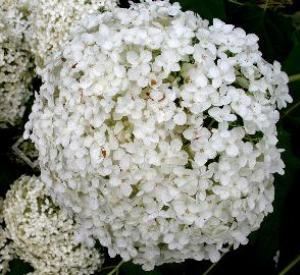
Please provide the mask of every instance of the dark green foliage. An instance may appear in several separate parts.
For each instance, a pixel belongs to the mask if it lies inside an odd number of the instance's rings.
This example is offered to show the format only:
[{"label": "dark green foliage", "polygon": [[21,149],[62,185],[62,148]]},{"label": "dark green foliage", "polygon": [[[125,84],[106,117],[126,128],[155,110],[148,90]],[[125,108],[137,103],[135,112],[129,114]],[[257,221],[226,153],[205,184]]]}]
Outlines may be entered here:
[{"label": "dark green foliage", "polygon": [[10,264],[10,269],[11,269],[8,275],[21,275],[26,274],[33,271],[33,269],[30,265],[26,264],[20,260],[16,259],[17,260],[13,260]]},{"label": "dark green foliage", "polygon": [[191,10],[197,13],[203,18],[205,18],[211,21],[212,19],[217,17],[218,18],[224,20],[226,19],[225,9],[225,5],[223,0],[184,0],[176,1],[172,0],[171,2],[179,2],[182,6],[184,10]]}]

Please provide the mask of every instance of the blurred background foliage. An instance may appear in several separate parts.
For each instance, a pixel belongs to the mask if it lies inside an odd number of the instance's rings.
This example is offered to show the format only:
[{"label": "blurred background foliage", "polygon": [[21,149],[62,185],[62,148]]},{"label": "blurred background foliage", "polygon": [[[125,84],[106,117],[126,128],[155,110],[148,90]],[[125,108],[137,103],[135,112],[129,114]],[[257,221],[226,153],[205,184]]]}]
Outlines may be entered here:
[{"label": "blurred background foliage", "polygon": [[[139,267],[130,263],[122,264],[115,274],[138,274],[159,275],[170,274],[174,275],[219,274],[244,274],[279,274],[300,255],[300,224],[298,220],[300,208],[300,142],[300,80],[290,82],[290,92],[294,100],[282,113],[280,122],[278,126],[280,147],[285,149],[283,156],[286,167],[286,172],[284,176],[277,176],[275,183],[276,197],[274,204],[274,212],[266,218],[260,229],[252,234],[248,245],[226,254],[218,263],[213,265],[207,261],[198,262],[189,260],[181,264],[169,264],[158,267],[153,272],[145,272]],[[284,70],[291,76],[300,74],[300,1],[294,0],[249,0],[245,1],[239,0],[179,0],[183,9],[197,12],[202,17],[211,20],[216,17],[243,28],[248,32],[252,32],[258,35],[260,39],[259,44],[264,58],[270,62],[277,60],[282,62]],[[16,162],[11,147],[22,134],[23,124],[18,128],[0,130],[0,196],[4,196],[11,183],[23,173],[32,174],[33,170],[20,162]],[[11,275],[17,275],[26,274],[31,270],[29,266],[16,259],[11,264]],[[105,269],[97,274],[112,274],[113,267],[119,263],[121,259],[111,259],[105,263]],[[300,274],[300,262],[284,274]],[[128,6],[128,0],[122,0],[121,3],[124,7]],[[27,113],[24,118],[24,123],[29,112],[31,103],[29,104]],[[276,254],[279,262],[273,261]],[[39,81],[35,86],[39,87]]]}]

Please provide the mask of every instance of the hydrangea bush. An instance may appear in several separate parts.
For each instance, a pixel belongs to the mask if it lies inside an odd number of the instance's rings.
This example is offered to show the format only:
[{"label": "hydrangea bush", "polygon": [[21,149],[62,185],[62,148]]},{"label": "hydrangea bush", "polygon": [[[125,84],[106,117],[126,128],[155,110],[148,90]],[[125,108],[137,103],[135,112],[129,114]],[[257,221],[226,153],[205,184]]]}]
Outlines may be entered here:
[{"label": "hydrangea bush", "polygon": [[[44,184],[37,177],[22,176],[14,183],[8,192],[4,204],[4,216],[8,238],[12,241],[12,245],[15,252],[20,258],[29,263],[35,270],[35,274],[60,274],[77,275],[92,274],[102,266],[102,258],[99,252],[94,248],[88,248],[75,242],[74,235],[76,224],[73,219],[69,218],[65,212],[55,205],[46,192]],[[0,246],[1,244],[1,235],[0,237]]]},{"label": "hydrangea bush", "polygon": [[26,126],[25,138],[30,137],[39,151],[41,176],[52,196],[63,208],[81,219],[81,227],[77,232],[77,240],[93,244],[92,238],[99,239],[102,245],[108,248],[110,256],[120,255],[125,261],[129,260],[142,265],[145,270],[152,270],[154,266],[169,262],[180,262],[189,258],[198,260],[207,259],[215,262],[228,250],[247,243],[247,236],[259,227],[264,217],[271,212],[274,196],[273,177],[275,173],[283,174],[284,165],[280,157],[281,149],[276,148],[277,140],[276,124],[279,119],[279,110],[292,101],[287,88],[288,78],[277,61],[271,64],[264,60],[257,44],[257,36],[216,19],[210,24],[199,16],[189,11],[183,12],[178,4],[171,4],[166,1],[145,1],[139,4],[132,4],[130,9],[116,8],[109,12],[92,14],[83,19],[75,30],[74,35],[61,52],[56,54],[42,73],[44,83],[35,101],[29,122]]}]

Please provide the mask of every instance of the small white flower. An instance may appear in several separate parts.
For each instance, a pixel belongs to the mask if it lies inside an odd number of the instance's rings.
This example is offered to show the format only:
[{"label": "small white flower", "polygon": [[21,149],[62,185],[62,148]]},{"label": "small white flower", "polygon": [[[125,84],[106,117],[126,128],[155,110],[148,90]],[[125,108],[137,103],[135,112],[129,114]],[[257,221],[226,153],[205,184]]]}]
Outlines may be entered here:
[{"label": "small white flower", "polygon": [[184,112],[180,112],[178,113],[174,116],[174,120],[175,124],[180,125],[184,125],[186,123],[187,117],[185,113]]},{"label": "small white flower", "polygon": [[273,259],[275,263],[275,267],[277,268],[279,262],[280,254],[280,250],[277,250],[275,255],[274,255]]},{"label": "small white flower", "polygon": [[13,5],[7,1],[1,1],[0,18],[0,98],[0,128],[6,127],[10,125],[14,126],[20,122],[23,116],[25,109],[25,105],[27,101],[32,94],[32,90],[31,83],[34,76],[32,57],[28,43],[24,41],[24,34],[27,27],[27,23],[20,11],[22,7],[25,10],[27,9],[21,5]]}]

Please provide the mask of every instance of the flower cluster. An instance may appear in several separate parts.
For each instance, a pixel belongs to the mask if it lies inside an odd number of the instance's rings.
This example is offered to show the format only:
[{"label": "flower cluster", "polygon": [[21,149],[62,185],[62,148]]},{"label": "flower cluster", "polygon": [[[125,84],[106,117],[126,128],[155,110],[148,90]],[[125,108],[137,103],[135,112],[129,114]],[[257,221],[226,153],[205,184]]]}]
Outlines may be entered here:
[{"label": "flower cluster", "polygon": [[23,115],[25,110],[25,104],[32,93],[32,80],[34,76],[34,64],[38,65],[38,68],[43,66],[47,61],[49,56],[54,52],[63,46],[68,39],[72,29],[81,18],[86,14],[96,11],[103,11],[116,6],[118,0],[67,0],[63,1],[57,0],[0,0],[0,108],[0,128],[18,124]]},{"label": "flower cluster", "polygon": [[108,249],[110,256],[120,255],[124,259],[140,264],[147,270],[165,262],[179,262],[189,258],[198,260],[209,259],[214,262],[231,247],[236,248],[241,244],[246,244],[249,233],[257,229],[265,216],[272,211],[272,202],[274,198],[273,173],[283,174],[284,167],[277,144],[276,124],[279,118],[278,110],[291,101],[287,86],[288,78],[276,61],[272,65],[263,59],[257,43],[259,37],[216,19],[211,24],[189,11],[183,12],[178,4],[171,4],[165,1],[145,1],[139,4],[132,4],[130,9],[116,8],[109,12],[92,14],[83,19],[76,29],[76,35],[43,71],[44,84],[36,98],[25,134],[26,138],[30,137],[39,151],[41,176],[53,198],[63,207],[81,219],[81,226],[76,239],[90,243],[95,237]]},{"label": "flower cluster", "polygon": [[18,8],[9,8],[7,1],[0,1],[0,72],[0,127],[6,127],[8,124],[13,125],[17,124],[22,117],[25,109],[24,105],[31,94],[31,83],[34,75],[33,70],[33,62],[29,47],[29,46],[25,41],[24,34],[28,26],[21,13]]},{"label": "flower cluster", "polygon": [[30,2],[30,15],[28,20],[30,25],[30,28],[27,35],[36,57],[36,62],[39,67],[46,63],[48,58],[52,53],[61,48],[64,43],[69,39],[70,33],[73,26],[78,21],[87,13],[109,9],[117,5],[117,0],[92,0],[88,1],[84,0],[34,0]]},{"label": "flower cluster", "polygon": [[69,218],[64,211],[59,209],[52,201],[45,191],[45,186],[38,178],[34,177],[22,176],[13,185],[10,191],[8,191],[4,204],[4,217],[8,234],[8,238],[12,240],[12,244],[16,254],[22,259],[31,264],[35,269],[37,274],[66,274],[70,275],[91,274],[101,266],[102,260],[98,251],[94,248],[88,248],[75,242],[74,235],[76,224],[73,219]]}]

